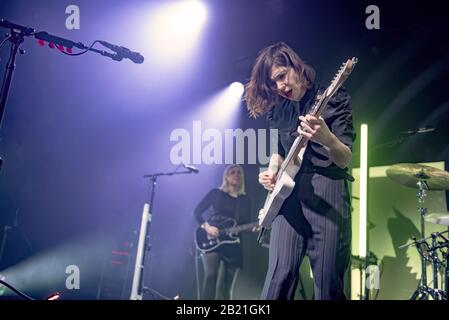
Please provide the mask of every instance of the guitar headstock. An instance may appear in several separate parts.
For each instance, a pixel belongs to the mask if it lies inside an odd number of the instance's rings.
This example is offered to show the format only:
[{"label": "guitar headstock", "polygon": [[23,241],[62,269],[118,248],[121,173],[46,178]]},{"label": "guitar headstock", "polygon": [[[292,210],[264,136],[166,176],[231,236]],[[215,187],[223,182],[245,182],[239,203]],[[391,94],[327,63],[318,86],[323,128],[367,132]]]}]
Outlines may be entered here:
[{"label": "guitar headstock", "polygon": [[334,77],[330,85],[324,94],[324,95],[331,96],[336,92],[351,73],[353,70],[358,60],[355,56],[342,64],[340,68]]}]

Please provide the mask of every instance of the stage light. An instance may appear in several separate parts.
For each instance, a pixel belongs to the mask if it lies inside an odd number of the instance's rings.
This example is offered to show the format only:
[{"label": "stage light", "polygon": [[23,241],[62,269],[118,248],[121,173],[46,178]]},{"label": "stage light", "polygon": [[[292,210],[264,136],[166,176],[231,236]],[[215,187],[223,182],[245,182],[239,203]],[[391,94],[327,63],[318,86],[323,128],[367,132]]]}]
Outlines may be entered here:
[{"label": "stage light", "polygon": [[[239,108],[241,105],[241,90],[236,90],[234,86],[228,85],[202,103],[192,112],[185,115],[179,128],[173,130],[170,136],[170,141],[175,143],[170,152],[170,158],[173,164],[185,163],[202,164],[218,164],[225,163],[229,164],[234,162],[243,163],[246,154],[254,163],[257,152],[253,150],[257,144],[257,131],[250,129],[243,130],[238,123],[239,118],[241,115]],[[220,168],[220,176],[222,173],[222,168]],[[245,142],[249,147],[244,147]]]},{"label": "stage light", "polygon": [[232,127],[234,125],[234,121],[236,117],[236,111],[240,105],[243,92],[243,84],[235,82],[222,90],[203,105],[199,110],[201,114],[197,119],[203,119],[205,123],[209,124],[218,128]]},{"label": "stage light", "polygon": [[58,292],[54,293],[47,297],[46,300],[59,300],[61,296],[62,295]]},{"label": "stage light", "polygon": [[150,41],[149,45],[162,63],[173,64],[179,62],[189,54],[196,45],[200,33],[207,19],[207,10],[205,5],[200,1],[178,1],[162,7],[157,10],[150,18],[149,28],[150,32]]},{"label": "stage light", "polygon": [[[88,283],[95,280],[104,263],[104,252],[108,252],[114,241],[110,234],[96,233],[78,236],[40,252],[24,260],[1,271],[1,275],[11,284],[16,288],[26,294],[37,299],[52,300],[59,299],[61,295],[83,298],[86,293],[84,289],[80,289],[76,284],[81,282]],[[0,290],[0,299],[17,295],[10,290],[6,290],[2,293]],[[79,269],[83,270],[81,279]],[[74,271],[78,268],[78,274]]]},{"label": "stage light", "polygon": [[367,201],[368,167],[368,127],[366,124],[362,124],[361,127],[360,168],[360,209],[359,242],[359,254],[360,258],[366,258],[367,242]]},{"label": "stage light", "polygon": [[230,90],[232,94],[238,97],[239,97],[243,94],[244,90],[244,85],[239,82],[233,82],[230,86]]}]

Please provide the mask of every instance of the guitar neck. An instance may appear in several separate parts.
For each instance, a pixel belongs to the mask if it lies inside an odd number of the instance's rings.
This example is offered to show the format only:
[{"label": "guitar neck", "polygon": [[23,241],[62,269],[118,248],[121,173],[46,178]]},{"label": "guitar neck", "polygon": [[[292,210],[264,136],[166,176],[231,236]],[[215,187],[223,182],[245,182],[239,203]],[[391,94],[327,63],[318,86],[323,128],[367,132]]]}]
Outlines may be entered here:
[{"label": "guitar neck", "polygon": [[226,233],[237,233],[243,231],[248,230],[258,225],[258,222],[251,222],[253,223],[249,223],[233,227],[232,227],[222,230]]},{"label": "guitar neck", "polygon": [[[281,175],[285,170],[294,158],[295,160],[303,146],[307,143],[307,139],[303,135],[299,135],[295,140],[285,160],[282,164],[278,174]],[[320,117],[323,113],[327,104],[331,97],[329,96],[324,97],[324,93],[318,101],[314,104],[311,110],[310,114],[316,117]]]},{"label": "guitar neck", "polygon": [[[343,83],[349,76],[358,60],[357,58],[353,57],[352,59],[348,59],[345,63],[343,63],[338,72],[335,76],[330,85],[324,92],[320,94],[320,98],[315,102],[311,110],[310,114],[316,117],[320,117],[323,113],[330,99],[333,95],[339,89]],[[291,161],[295,161],[299,153],[307,143],[307,139],[303,135],[299,135],[295,140],[291,148],[278,173],[277,180],[281,176],[286,169],[291,163]]]}]

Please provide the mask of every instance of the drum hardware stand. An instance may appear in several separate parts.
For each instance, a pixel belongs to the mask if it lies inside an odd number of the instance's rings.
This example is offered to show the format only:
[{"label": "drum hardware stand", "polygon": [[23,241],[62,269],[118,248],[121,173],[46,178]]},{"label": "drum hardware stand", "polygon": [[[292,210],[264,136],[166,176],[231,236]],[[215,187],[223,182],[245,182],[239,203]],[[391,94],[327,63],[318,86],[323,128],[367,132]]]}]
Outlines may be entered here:
[{"label": "drum hardware stand", "polygon": [[[428,247],[427,243],[425,240],[425,222],[424,217],[427,212],[427,209],[423,207],[425,197],[427,196],[427,191],[429,188],[424,180],[418,180],[417,185],[419,190],[417,195],[419,206],[418,210],[420,215],[421,233],[421,240],[417,241],[415,236],[413,239],[416,245],[417,249],[420,254],[421,260],[421,283],[415,292],[411,296],[410,300],[415,300],[419,297],[419,300],[427,300],[428,296],[433,296],[433,292],[427,285],[427,272],[426,268],[427,262],[426,254],[428,254],[427,250],[423,250],[422,245],[425,244],[428,250]],[[417,178],[425,179],[426,177],[423,173],[419,173]]]},{"label": "drum hardware stand", "polygon": [[[447,231],[440,233],[436,232],[431,234],[432,240],[432,248],[428,250],[431,252],[431,257],[433,264],[433,272],[434,276],[433,279],[435,288],[434,291],[434,300],[448,300],[448,271],[449,243],[448,239],[441,235]],[[444,273],[444,290],[438,289],[438,273],[440,265],[443,265]],[[443,260],[440,262],[437,251],[438,249],[442,252]],[[437,243],[437,236],[442,238],[446,241]],[[447,248],[447,250],[444,254],[443,248]]]},{"label": "drum hardware stand", "polygon": [[449,241],[447,241],[443,244],[440,244],[441,247],[446,247],[446,250],[445,254],[442,250],[443,254],[443,258],[444,278],[444,291],[443,296],[444,300],[449,300]]},{"label": "drum hardware stand", "polygon": [[[433,278],[434,289],[427,286],[427,281],[425,287],[422,280],[421,284],[411,297],[410,300],[427,300],[429,296],[436,300],[448,300],[448,277],[449,273],[448,270],[449,264],[448,260],[449,254],[449,250],[443,255],[444,259],[443,263],[446,262],[445,271],[445,291],[438,289],[438,271],[440,262],[436,250],[449,247],[449,240],[438,244],[436,240],[439,235],[446,240],[442,235],[448,231],[440,233],[434,233],[429,237],[418,240],[413,236],[413,243],[406,244],[399,247],[400,248],[404,248],[411,245],[415,245],[420,255],[422,260],[424,260],[424,267],[427,261],[432,262]],[[429,246],[425,240],[432,238],[432,247],[429,248]]]},{"label": "drum hardware stand", "polygon": [[437,251],[435,250],[443,248],[437,243],[437,238],[439,235],[439,233],[432,233],[431,238],[432,236],[432,248],[429,250],[430,254],[430,258],[432,262],[433,278],[434,287],[433,292],[433,299],[436,300],[447,300],[447,294],[442,290],[438,289],[438,275],[439,267],[440,263]]},{"label": "drum hardware stand", "polygon": [[359,285],[360,283],[359,292],[360,292],[359,296],[359,300],[363,300],[363,291],[364,293],[363,286],[363,272],[364,268],[366,271],[366,258],[361,258],[360,256],[356,256],[352,255],[351,258],[351,269],[354,264],[352,261],[356,261],[357,263],[354,269],[358,269],[359,273]]},{"label": "drum hardware stand", "polygon": [[[351,256],[351,260],[357,262],[355,268],[357,268],[359,272],[360,278],[359,277],[360,289],[359,300],[370,300],[369,288],[367,287],[366,282],[368,278],[368,274],[366,274],[366,270],[368,269],[368,266],[375,265],[377,266],[378,262],[378,258],[377,257],[372,251],[368,251],[366,257],[355,256]],[[365,275],[365,288],[363,288],[363,279]]]},{"label": "drum hardware stand", "polygon": [[[449,240],[442,235],[449,231],[434,233],[429,237],[426,237],[425,230],[425,221],[443,225],[448,225],[447,214],[434,214],[427,216],[427,210],[423,204],[429,190],[449,190],[449,172],[425,165],[410,163],[394,164],[386,170],[387,176],[402,185],[413,188],[418,188],[417,199],[418,197],[421,229],[421,239],[417,240],[415,236],[412,242],[401,246],[398,248],[404,248],[412,245],[416,246],[418,253],[420,254],[422,275],[419,286],[409,299],[427,300],[429,296],[435,300],[448,299],[448,270],[449,264],[447,260],[449,253]],[[446,267],[446,271],[443,276],[445,279],[444,291],[438,290],[438,273],[444,266]],[[432,263],[433,279],[433,285],[431,288],[427,282],[427,263]],[[445,241],[437,241],[438,236]],[[439,252],[441,251],[442,259],[441,261]],[[431,244],[427,240],[432,238]],[[428,130],[423,128],[426,132]]]},{"label": "drum hardware stand", "polygon": [[368,276],[367,272],[366,271],[367,270],[369,266],[377,266],[378,264],[378,259],[376,255],[371,251],[368,251],[367,254],[366,258],[365,256],[365,280],[364,297],[361,297],[361,300],[370,300],[370,289],[367,285],[366,283]]}]

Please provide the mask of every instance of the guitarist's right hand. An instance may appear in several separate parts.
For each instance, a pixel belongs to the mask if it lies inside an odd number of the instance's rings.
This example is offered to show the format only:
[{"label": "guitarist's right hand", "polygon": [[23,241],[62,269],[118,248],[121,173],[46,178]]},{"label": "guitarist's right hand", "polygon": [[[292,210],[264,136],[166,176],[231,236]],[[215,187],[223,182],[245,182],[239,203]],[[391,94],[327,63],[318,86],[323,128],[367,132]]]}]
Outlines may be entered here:
[{"label": "guitarist's right hand", "polygon": [[207,222],[205,222],[202,226],[205,230],[208,235],[212,237],[218,237],[219,235],[219,229],[216,227],[211,225]]},{"label": "guitarist's right hand", "polygon": [[274,188],[275,184],[276,174],[273,172],[269,170],[265,171],[264,171],[259,174],[259,183],[266,189],[270,191],[272,191]]}]

